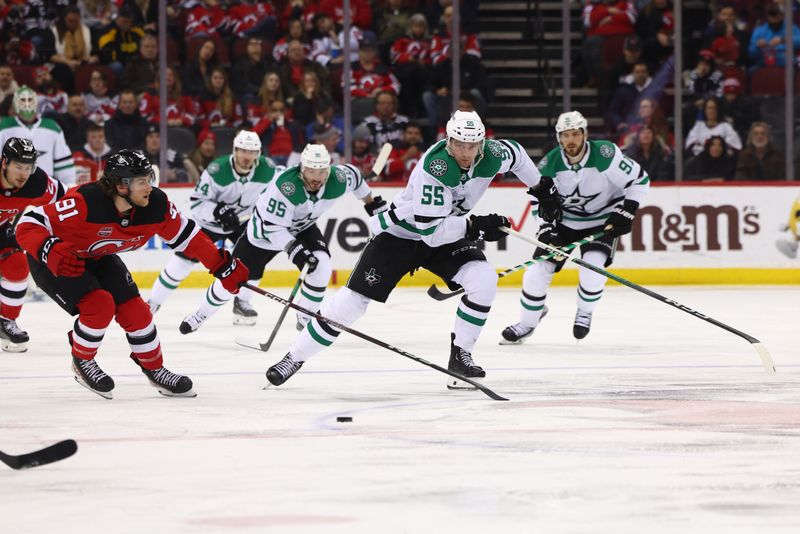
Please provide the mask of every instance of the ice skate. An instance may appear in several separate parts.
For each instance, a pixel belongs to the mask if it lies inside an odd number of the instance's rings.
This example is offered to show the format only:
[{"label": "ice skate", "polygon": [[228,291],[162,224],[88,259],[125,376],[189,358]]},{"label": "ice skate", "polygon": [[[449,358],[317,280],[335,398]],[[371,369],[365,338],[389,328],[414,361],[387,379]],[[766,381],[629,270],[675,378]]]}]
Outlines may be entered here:
[{"label": "ice skate", "polygon": [[[479,380],[485,377],[485,371],[473,361],[471,353],[459,347],[454,344],[455,335],[451,333],[451,352],[448,366],[448,370],[452,371],[474,380]],[[462,389],[471,390],[478,389],[473,386],[454,377],[449,377],[447,384],[448,389],[455,390],[460,390]]]},{"label": "ice skate", "polygon": [[75,375],[76,382],[93,392],[104,398],[109,399],[113,398],[113,390],[115,385],[113,379],[101,369],[94,359],[88,360],[73,357],[72,367]]},{"label": "ice skate", "polygon": [[[535,327],[529,327],[520,323],[516,323],[505,328],[501,334],[502,338],[499,343],[501,345],[510,345],[521,344],[534,333]],[[540,321],[548,314],[548,309],[545,305],[539,319]]]},{"label": "ice skate", "polygon": [[237,296],[234,300],[233,311],[233,325],[242,325],[251,326],[256,324],[258,314],[249,302],[239,299]]},{"label": "ice skate", "polygon": [[797,258],[798,246],[798,241],[791,239],[780,239],[775,242],[776,248],[783,254],[789,258],[793,259]]},{"label": "ice skate", "polygon": [[15,352],[19,353],[27,351],[29,339],[28,333],[24,331],[17,325],[15,320],[0,318],[0,346],[4,352]]},{"label": "ice skate", "polygon": [[269,384],[273,386],[279,386],[284,383],[303,366],[303,362],[295,361],[290,354],[288,354],[277,363],[269,368],[266,374]]},{"label": "ice skate", "polygon": [[194,332],[199,329],[202,324],[208,317],[198,311],[184,318],[179,327],[180,332],[185,335]]},{"label": "ice skate", "polygon": [[573,335],[578,340],[585,338],[589,333],[591,324],[592,312],[587,312],[578,310],[576,314],[573,329]]},{"label": "ice skate", "polygon": [[155,315],[159,310],[161,306],[161,305],[148,300],[147,303],[149,307],[152,314]]},{"label": "ice skate", "polygon": [[145,369],[132,354],[131,359],[137,364],[148,379],[151,385],[161,394],[165,396],[178,397],[196,397],[197,395],[193,390],[193,384],[191,379],[186,376],[171,372],[163,366],[154,370]]}]

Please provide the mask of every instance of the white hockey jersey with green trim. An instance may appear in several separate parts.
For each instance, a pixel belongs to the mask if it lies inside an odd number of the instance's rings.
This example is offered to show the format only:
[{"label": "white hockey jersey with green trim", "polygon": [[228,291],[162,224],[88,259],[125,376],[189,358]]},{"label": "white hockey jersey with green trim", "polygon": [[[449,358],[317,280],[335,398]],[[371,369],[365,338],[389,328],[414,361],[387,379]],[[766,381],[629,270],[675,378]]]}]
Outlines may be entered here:
[{"label": "white hockey jersey with green trim", "polygon": [[[646,172],[638,163],[624,155],[618,146],[609,141],[599,140],[589,140],[586,153],[580,162],[570,165],[560,147],[554,148],[539,161],[539,169],[542,175],[551,176],[554,180],[562,204],[563,216],[561,223],[570,228],[579,230],[601,226],[616,205],[628,198],[641,204],[650,188],[650,179]],[[532,214],[538,217],[538,204],[534,198]]]},{"label": "white hockey jersey with green trim", "polygon": [[[412,171],[407,188],[394,198],[389,210],[372,217],[370,221],[373,232],[377,234],[383,231],[404,239],[423,241],[433,248],[465,238],[467,214],[475,207],[497,174],[512,172],[525,184],[530,187],[538,185],[541,175],[523,148],[514,140],[485,140],[483,158],[466,170],[461,169],[455,159],[446,151],[446,140],[441,140],[428,149]],[[510,194],[525,194],[515,190]]]},{"label": "white hockey jersey with green trim", "polygon": [[234,170],[232,154],[214,159],[204,171],[189,199],[192,218],[204,228],[216,233],[225,233],[213,214],[219,203],[234,206],[241,221],[245,222],[250,218],[258,198],[272,180],[283,168],[275,165],[272,160],[260,155],[250,172],[242,176]]},{"label": "white hockey jersey with green trim", "polygon": [[55,120],[48,118],[41,118],[29,126],[22,122],[16,117],[5,117],[0,122],[0,149],[10,137],[18,137],[31,139],[38,153],[37,166],[58,180],[67,187],[76,184],[76,178],[72,154],[66,142],[62,129]]},{"label": "white hockey jersey with green trim", "polygon": [[282,250],[299,233],[313,225],[322,214],[333,206],[338,199],[350,191],[357,199],[363,199],[372,193],[357,167],[347,164],[331,166],[329,176],[324,186],[314,194],[308,192],[300,175],[300,166],[289,167],[273,180],[259,198],[246,230],[248,240],[257,247],[268,250]]}]

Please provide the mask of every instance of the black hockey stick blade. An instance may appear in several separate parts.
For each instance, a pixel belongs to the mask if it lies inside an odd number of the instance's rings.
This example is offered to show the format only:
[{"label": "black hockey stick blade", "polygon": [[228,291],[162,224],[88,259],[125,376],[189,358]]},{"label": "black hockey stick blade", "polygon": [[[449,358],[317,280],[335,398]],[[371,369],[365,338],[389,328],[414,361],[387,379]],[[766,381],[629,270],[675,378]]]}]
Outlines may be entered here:
[{"label": "black hockey stick blade", "polygon": [[0,460],[13,469],[17,470],[30,468],[51,463],[62,460],[71,456],[77,451],[77,444],[73,439],[68,439],[55,444],[40,450],[25,454],[19,455],[10,455],[0,451]]},{"label": "black hockey stick blade", "polygon": [[446,293],[441,291],[434,283],[428,288],[427,292],[428,296],[438,301],[443,301],[448,299],[454,296],[464,293],[464,289],[462,288],[455,291]]},{"label": "black hockey stick blade", "polygon": [[265,352],[269,349],[269,345],[266,343],[262,343],[258,341],[251,338],[243,337],[235,337],[235,343],[241,346],[255,350]]},{"label": "black hockey stick blade", "polygon": [[499,395],[481,383],[449,370],[371,336],[360,331],[351,328],[298,305],[270,292],[248,283],[243,286],[272,300],[316,318],[329,324],[337,329],[355,336],[410,359],[467,383],[475,387],[486,395],[494,400],[503,401],[507,401],[508,399]]}]

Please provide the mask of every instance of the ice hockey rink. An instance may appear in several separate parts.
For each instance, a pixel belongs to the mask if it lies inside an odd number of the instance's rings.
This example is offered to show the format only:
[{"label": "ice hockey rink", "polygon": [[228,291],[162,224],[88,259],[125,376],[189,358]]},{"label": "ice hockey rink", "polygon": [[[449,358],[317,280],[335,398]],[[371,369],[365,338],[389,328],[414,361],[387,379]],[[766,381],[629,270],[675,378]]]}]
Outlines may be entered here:
[{"label": "ice hockey rink", "polygon": [[[266,339],[282,307],[256,294],[253,301],[261,315],[256,327],[232,327],[230,307],[222,310],[197,332],[183,337],[176,327],[202,298],[200,289],[179,290],[156,316],[168,368],[191,376],[198,394],[194,399],[161,397],[132,364],[123,333],[113,323],[97,360],[116,381],[115,399],[107,401],[76,384],[71,375],[66,336],[73,320],[49,301],[28,303],[19,322],[33,338],[27,354],[0,354],[0,450],[20,455],[70,437],[79,443],[75,457],[21,472],[0,465],[0,530],[4,532],[365,532],[799,532],[800,524],[800,355],[797,340],[798,287],[653,287],[656,291],[760,339],[773,355],[778,373],[767,376],[752,345],[739,337],[629,289],[610,285],[595,313],[591,334],[578,345],[571,336],[575,288],[553,287],[548,302],[551,312],[526,345],[498,346],[499,331],[517,318],[518,289],[501,289],[474,357],[487,371],[487,384],[511,402],[495,402],[479,392],[448,392],[444,374],[345,334],[279,389],[264,390],[266,368],[283,356],[295,332],[291,314],[269,354],[234,345],[236,335]],[[386,305],[375,305],[355,327],[440,365],[446,365],[450,330],[458,299],[435,303],[418,288],[401,288]],[[351,423],[337,423],[337,416],[353,417]],[[273,291],[288,296],[288,287]]]}]

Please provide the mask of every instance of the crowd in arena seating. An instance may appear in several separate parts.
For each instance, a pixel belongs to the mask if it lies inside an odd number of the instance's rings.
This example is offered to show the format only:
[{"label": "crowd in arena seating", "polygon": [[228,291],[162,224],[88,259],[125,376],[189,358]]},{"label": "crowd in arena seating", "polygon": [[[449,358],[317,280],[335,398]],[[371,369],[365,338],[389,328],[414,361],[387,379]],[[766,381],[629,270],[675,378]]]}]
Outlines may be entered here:
[{"label": "crowd in arena seating", "polygon": [[[783,1],[719,0],[715,2],[684,2],[682,31],[685,62],[682,117],[685,146],[684,179],[702,181],[740,180],[785,180],[784,123],[784,72],[795,77],[800,63],[800,5],[794,1],[793,47],[797,56],[787,63],[784,22]],[[583,9],[584,41],[582,56],[586,84],[599,89],[599,109],[603,111],[606,132],[625,152],[643,165],[654,180],[674,180],[674,64],[673,55],[674,21],[672,0],[587,0]]]},{"label": "crowd in arena seating", "polygon": [[[343,161],[343,129],[355,127],[353,163],[368,171],[380,146],[389,141],[395,148],[383,179],[407,179],[414,162],[422,153],[423,140],[434,141],[451,111],[450,78],[451,66],[449,25],[453,12],[449,0],[351,0],[351,32],[345,37],[343,29],[344,16],[342,0],[166,0],[168,69],[163,80],[159,80],[158,2],[151,0],[0,0],[0,116],[13,115],[13,94],[19,86],[28,85],[37,92],[39,116],[56,119],[77,162],[88,161],[101,167],[106,154],[121,147],[141,149],[156,163],[159,157],[159,82],[166,84],[166,119],[169,130],[168,169],[160,174],[162,181],[194,181],[215,156],[228,150],[235,130],[248,127],[261,135],[264,152],[279,164],[294,163],[306,142],[321,142],[330,147],[336,161]],[[484,111],[491,95],[476,32],[477,0],[466,0],[461,7],[462,34],[461,39],[462,105]],[[344,125],[342,107],[345,97],[352,102],[353,124]],[[352,77],[346,88],[341,78],[345,60],[351,63]],[[345,39],[350,43],[350,58],[343,57]]]}]

